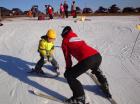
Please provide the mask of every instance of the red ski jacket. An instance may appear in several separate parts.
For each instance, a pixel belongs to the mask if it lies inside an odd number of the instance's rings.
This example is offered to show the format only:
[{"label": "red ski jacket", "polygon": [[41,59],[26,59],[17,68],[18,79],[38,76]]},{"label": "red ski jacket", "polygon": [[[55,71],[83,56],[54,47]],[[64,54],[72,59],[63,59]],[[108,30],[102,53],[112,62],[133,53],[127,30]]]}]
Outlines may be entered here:
[{"label": "red ski jacket", "polygon": [[54,14],[53,13],[52,7],[49,7],[48,9],[48,13],[50,14]]},{"label": "red ski jacket", "polygon": [[72,63],[71,56],[72,56],[78,60],[78,62],[79,62],[89,57],[98,53],[99,53],[98,51],[89,46],[74,33],[73,33],[71,30],[68,34],[63,37],[62,45],[61,45],[64,55],[66,63],[66,68],[70,68],[72,67]]}]

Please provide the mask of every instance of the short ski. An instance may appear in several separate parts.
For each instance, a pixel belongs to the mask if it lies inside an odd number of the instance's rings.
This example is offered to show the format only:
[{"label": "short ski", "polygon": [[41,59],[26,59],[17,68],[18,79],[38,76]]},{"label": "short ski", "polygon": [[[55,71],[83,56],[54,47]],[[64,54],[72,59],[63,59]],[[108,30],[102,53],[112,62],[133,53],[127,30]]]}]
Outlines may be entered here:
[{"label": "short ski", "polygon": [[50,95],[44,94],[43,93],[32,90],[29,90],[29,92],[40,97],[41,97],[51,100],[62,103],[65,103],[59,99],[57,99],[57,98]]},{"label": "short ski", "polygon": [[[54,101],[64,104],[69,104],[71,103],[66,103],[63,101],[57,98],[50,95],[44,94],[43,93],[32,90],[29,90],[29,92],[40,97],[41,97]],[[89,103],[84,103],[87,104],[91,104]],[[66,98],[65,98],[63,99],[68,99]]]},{"label": "short ski", "polygon": [[59,73],[57,73],[54,75],[52,75],[48,73],[43,74],[39,73],[37,73],[32,69],[33,70],[26,72],[29,73],[31,76],[40,77],[53,78],[60,76],[59,75]]},{"label": "short ski", "polygon": [[[100,83],[94,75],[88,72],[85,73],[99,86],[102,86],[100,84]],[[117,102],[112,98],[104,97],[109,100],[111,104],[117,104]],[[104,92],[103,90],[102,92]],[[101,88],[102,87],[100,87],[100,88]]]}]

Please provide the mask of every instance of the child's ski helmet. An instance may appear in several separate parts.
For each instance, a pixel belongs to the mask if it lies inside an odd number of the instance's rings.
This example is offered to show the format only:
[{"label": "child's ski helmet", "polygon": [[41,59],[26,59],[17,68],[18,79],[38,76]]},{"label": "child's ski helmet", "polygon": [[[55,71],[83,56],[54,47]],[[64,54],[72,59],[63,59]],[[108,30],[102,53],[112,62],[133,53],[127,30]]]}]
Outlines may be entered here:
[{"label": "child's ski helmet", "polygon": [[46,35],[47,35],[48,39],[49,38],[55,39],[56,37],[56,31],[53,29],[49,29]]}]

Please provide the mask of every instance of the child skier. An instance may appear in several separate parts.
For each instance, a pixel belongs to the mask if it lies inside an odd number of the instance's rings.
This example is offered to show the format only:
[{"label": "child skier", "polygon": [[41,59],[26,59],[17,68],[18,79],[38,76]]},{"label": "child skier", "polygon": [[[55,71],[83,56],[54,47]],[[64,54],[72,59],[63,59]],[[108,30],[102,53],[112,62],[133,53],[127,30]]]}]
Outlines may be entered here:
[{"label": "child skier", "polygon": [[[78,77],[82,74],[86,72],[89,68],[90,69],[93,71],[90,73],[95,74],[95,75],[100,83],[101,83],[101,87],[103,87],[105,92],[106,92],[107,97],[111,98],[111,94],[109,92],[108,84],[106,79],[102,72],[99,68],[100,64],[101,64],[102,58],[99,52],[86,44],[84,41],[79,38],[78,37],[72,30],[70,26],[66,26],[63,30],[61,35],[63,39],[62,44],[62,48],[64,55],[66,63],[66,70],[64,74],[65,79],[66,78],[69,85],[73,93],[73,96],[65,101],[66,103],[75,104],[85,104],[85,94],[82,85],[79,80],[75,79]],[[78,61],[78,62],[76,65],[72,66],[72,63],[71,56],[75,57]],[[75,102],[77,103],[74,103]]]},{"label": "child skier", "polygon": [[54,51],[54,42],[56,38],[56,34],[55,30],[51,29],[49,29],[46,35],[41,37],[41,40],[39,42],[38,51],[40,54],[40,59],[37,63],[34,70],[33,71],[37,72],[35,73],[45,74],[42,69],[41,69],[45,62],[46,61],[51,62],[51,63],[54,67],[57,73],[59,74],[58,70],[59,68],[59,66],[53,55]]}]

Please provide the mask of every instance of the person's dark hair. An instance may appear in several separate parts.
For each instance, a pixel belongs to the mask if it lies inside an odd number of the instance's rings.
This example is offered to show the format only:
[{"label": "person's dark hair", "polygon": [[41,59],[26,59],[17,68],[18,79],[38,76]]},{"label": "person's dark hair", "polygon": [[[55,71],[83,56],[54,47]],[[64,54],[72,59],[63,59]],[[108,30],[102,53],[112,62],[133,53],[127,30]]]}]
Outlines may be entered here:
[{"label": "person's dark hair", "polygon": [[63,37],[69,33],[71,31],[72,31],[71,27],[70,26],[66,26],[63,30],[61,36]]}]

